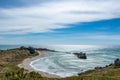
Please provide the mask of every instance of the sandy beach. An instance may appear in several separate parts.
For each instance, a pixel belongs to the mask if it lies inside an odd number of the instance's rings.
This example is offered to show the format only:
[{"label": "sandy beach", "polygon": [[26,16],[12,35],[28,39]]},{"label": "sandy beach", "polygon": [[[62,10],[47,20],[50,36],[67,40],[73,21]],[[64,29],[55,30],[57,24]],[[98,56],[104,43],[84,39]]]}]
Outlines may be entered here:
[{"label": "sandy beach", "polygon": [[41,76],[51,78],[62,78],[59,76],[55,75],[44,72],[40,71],[36,71],[35,69],[30,66],[31,61],[41,58],[45,56],[44,53],[46,51],[36,51],[40,54],[39,55],[31,58],[27,58],[23,60],[19,65],[18,63],[18,67],[23,68],[29,71],[29,72],[33,71],[37,72],[41,74]]}]

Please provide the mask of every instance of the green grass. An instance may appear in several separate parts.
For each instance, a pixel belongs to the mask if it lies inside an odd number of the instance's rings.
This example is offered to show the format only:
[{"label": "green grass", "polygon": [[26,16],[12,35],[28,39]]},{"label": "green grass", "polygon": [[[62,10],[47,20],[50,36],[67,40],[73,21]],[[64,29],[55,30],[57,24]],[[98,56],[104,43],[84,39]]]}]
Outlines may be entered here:
[{"label": "green grass", "polygon": [[39,73],[35,72],[29,72],[26,70],[22,68],[17,67],[16,65],[18,64],[26,58],[35,56],[38,54],[32,55],[30,54],[28,50],[14,49],[12,50],[10,50],[0,51],[0,80],[120,80],[120,68],[108,67],[101,69],[92,70],[84,72],[84,73],[79,76],[75,76],[64,78],[56,79],[58,78],[50,78],[42,77]]}]

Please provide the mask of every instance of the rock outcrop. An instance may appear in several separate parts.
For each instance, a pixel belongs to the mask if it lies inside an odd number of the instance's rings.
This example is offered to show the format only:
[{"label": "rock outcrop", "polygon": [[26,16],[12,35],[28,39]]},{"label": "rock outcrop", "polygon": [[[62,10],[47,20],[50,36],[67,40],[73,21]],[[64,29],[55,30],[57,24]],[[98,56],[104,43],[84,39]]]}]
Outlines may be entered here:
[{"label": "rock outcrop", "polygon": [[116,59],[114,62],[114,67],[116,68],[120,68],[120,59]]},{"label": "rock outcrop", "polygon": [[31,47],[28,47],[28,49],[31,54],[35,54],[36,52],[35,53],[35,48]]},{"label": "rock outcrop", "polygon": [[79,58],[82,59],[87,59],[86,53],[81,52],[79,53],[72,53],[75,55]]},{"label": "rock outcrop", "polygon": [[29,47],[21,46],[20,49],[23,50],[29,50],[30,54],[35,54],[37,52],[35,51],[36,49],[30,46]]}]

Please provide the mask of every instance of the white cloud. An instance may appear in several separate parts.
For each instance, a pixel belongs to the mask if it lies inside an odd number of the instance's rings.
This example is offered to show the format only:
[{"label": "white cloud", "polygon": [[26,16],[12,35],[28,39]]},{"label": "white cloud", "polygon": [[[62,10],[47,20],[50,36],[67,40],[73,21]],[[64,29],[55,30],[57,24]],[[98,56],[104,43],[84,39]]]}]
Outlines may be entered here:
[{"label": "white cloud", "polygon": [[90,22],[94,21],[107,19],[118,18],[120,17],[120,4],[119,6],[120,0],[62,0],[60,1],[49,2],[45,3],[45,2],[39,5],[29,7],[25,7],[8,9],[0,9],[0,17],[3,17],[1,18],[0,19],[0,34],[21,34],[30,33],[45,32],[49,32],[53,31],[53,29],[65,28],[69,26],[67,26],[59,25],[62,24],[70,24],[80,22]]}]

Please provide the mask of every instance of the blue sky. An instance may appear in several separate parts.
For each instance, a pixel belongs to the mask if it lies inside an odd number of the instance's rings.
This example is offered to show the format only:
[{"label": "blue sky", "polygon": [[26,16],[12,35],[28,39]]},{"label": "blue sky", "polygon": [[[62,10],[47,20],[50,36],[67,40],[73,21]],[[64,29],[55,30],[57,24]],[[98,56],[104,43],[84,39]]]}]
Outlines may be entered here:
[{"label": "blue sky", "polygon": [[120,44],[120,4],[119,6],[120,0],[0,0],[0,44],[47,44],[45,45],[52,44]]}]

